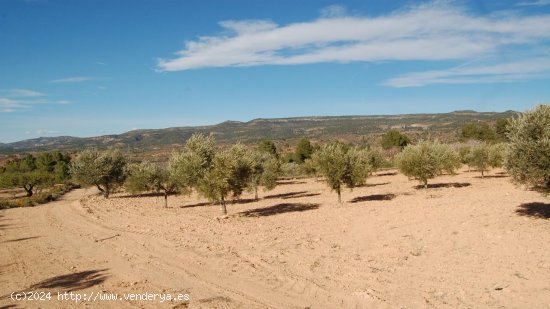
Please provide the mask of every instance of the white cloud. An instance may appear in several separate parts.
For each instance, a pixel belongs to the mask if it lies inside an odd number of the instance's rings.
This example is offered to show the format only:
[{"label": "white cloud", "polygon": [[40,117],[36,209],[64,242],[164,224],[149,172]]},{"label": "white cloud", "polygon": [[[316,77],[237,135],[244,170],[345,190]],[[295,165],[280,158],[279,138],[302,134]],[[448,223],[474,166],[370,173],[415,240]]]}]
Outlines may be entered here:
[{"label": "white cloud", "polygon": [[51,104],[62,105],[70,104],[70,101],[64,100],[52,100],[43,98],[45,94],[33,90],[25,89],[10,89],[6,90],[0,90],[0,109],[0,113],[7,113],[19,111],[30,110],[33,106],[37,105],[46,104],[53,105]]},{"label": "white cloud", "polygon": [[550,5],[550,0],[537,0],[535,1],[523,1],[516,4],[518,6],[545,6]]},{"label": "white cloud", "polygon": [[458,84],[481,83],[506,82],[510,82],[541,77],[547,77],[550,73],[550,58],[535,58],[526,60],[489,65],[477,66],[463,66],[445,70],[437,70],[409,73],[387,80],[383,84],[387,86],[400,88],[403,87],[415,87],[424,86],[432,84]]},{"label": "white cloud", "polygon": [[320,13],[321,17],[326,18],[331,18],[344,16],[348,13],[345,7],[340,5],[330,5],[320,10]]},{"label": "white cloud", "polygon": [[48,81],[51,83],[73,83],[89,81],[94,79],[93,77],[83,76],[77,76],[73,77],[70,77],[52,80]]},{"label": "white cloud", "polygon": [[420,60],[426,61],[463,60],[500,53],[507,48],[520,47],[525,48],[534,47],[550,39],[550,15],[538,15],[522,16],[509,13],[497,15],[480,16],[472,14],[462,8],[439,2],[434,2],[400,10],[386,15],[375,17],[347,16],[344,9],[336,6],[327,8],[322,12],[323,16],[316,20],[284,25],[278,25],[270,21],[229,21],[219,22],[225,31],[216,36],[205,36],[185,43],[185,48],[177,53],[175,59],[159,59],[158,66],[159,71],[177,71],[213,67],[229,67],[271,65],[291,65],[330,62],[363,62]]},{"label": "white cloud", "polygon": [[29,106],[23,102],[19,100],[6,98],[0,98],[0,112],[2,112],[7,113],[30,108],[29,107]]},{"label": "white cloud", "polygon": [[6,89],[4,90],[0,90],[0,92],[4,94],[9,97],[37,97],[44,96],[44,94],[33,90],[25,89]]}]

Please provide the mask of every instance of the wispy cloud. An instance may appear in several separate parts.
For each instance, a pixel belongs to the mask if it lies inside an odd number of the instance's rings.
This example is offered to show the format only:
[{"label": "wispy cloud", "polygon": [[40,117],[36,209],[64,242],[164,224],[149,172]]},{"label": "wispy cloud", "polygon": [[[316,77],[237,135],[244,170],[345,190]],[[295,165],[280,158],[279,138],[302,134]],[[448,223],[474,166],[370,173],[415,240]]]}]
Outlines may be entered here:
[{"label": "wispy cloud", "polygon": [[5,89],[0,91],[0,113],[8,113],[12,112],[21,111],[31,110],[33,106],[44,104],[53,105],[61,105],[70,104],[70,101],[66,100],[56,100],[43,98],[47,95],[37,91],[26,89]]},{"label": "wispy cloud", "polygon": [[76,76],[75,77],[71,77],[56,79],[48,81],[51,83],[75,83],[88,81],[96,79],[94,77],[84,76]]},{"label": "wispy cloud", "polygon": [[537,0],[535,1],[523,1],[516,4],[518,6],[545,6],[550,5],[550,0]]},{"label": "wispy cloud", "polygon": [[199,37],[196,41],[186,41],[184,49],[179,51],[173,59],[159,59],[158,66],[159,71],[177,71],[213,67],[241,67],[265,65],[291,65],[333,62],[365,62],[419,60],[423,61],[464,60],[500,53],[505,49],[520,46],[524,48],[532,47],[550,39],[550,15],[521,15],[509,13],[505,14],[483,16],[475,15],[460,7],[438,1],[431,3],[410,7],[377,17],[347,16],[343,8],[335,6],[327,8],[319,19],[285,25],[278,25],[271,21],[264,20],[224,21],[219,23],[223,30],[219,35]]},{"label": "wispy cloud", "polygon": [[40,92],[32,90],[26,89],[2,89],[4,90],[0,90],[0,94],[2,94],[9,97],[39,97],[44,96],[44,94]]},{"label": "wispy cloud", "polygon": [[397,88],[406,87],[415,87],[424,86],[432,84],[458,84],[481,83],[506,82],[510,82],[529,79],[547,77],[550,75],[550,58],[535,58],[527,60],[489,65],[477,66],[464,66],[453,68],[446,70],[437,70],[409,73],[385,81],[383,85]]},{"label": "wispy cloud", "polygon": [[29,107],[26,103],[19,100],[0,97],[0,112],[7,113],[25,109],[28,109]]}]

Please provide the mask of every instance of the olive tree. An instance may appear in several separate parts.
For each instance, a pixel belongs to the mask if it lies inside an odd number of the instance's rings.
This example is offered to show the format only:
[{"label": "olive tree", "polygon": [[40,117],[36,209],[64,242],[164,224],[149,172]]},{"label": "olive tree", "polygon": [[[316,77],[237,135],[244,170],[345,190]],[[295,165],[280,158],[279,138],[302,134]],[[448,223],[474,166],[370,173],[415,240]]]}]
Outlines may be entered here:
[{"label": "olive tree", "polygon": [[215,142],[213,136],[207,136],[196,132],[192,137],[188,139],[185,145],[184,151],[180,153],[173,153],[169,160],[170,173],[171,175],[181,188],[193,188],[198,186],[199,182],[204,176],[205,174],[212,166],[215,155]]},{"label": "olive tree", "polygon": [[461,164],[467,165],[468,168],[468,172],[470,172],[471,168],[472,156],[472,147],[470,146],[463,146],[458,149],[458,152]]},{"label": "olive tree", "polygon": [[249,187],[253,167],[252,160],[248,157],[249,152],[246,147],[240,144],[236,144],[230,148],[217,153],[214,157],[211,165],[206,171],[198,183],[197,189],[200,194],[213,202],[219,203],[223,214],[227,214],[226,201],[229,196],[239,197],[245,189]]},{"label": "olive tree", "polygon": [[484,173],[491,168],[502,167],[506,150],[506,145],[501,143],[499,144],[490,145],[486,143],[483,143],[472,148],[470,157],[469,158],[469,164],[481,172],[482,179],[484,177]]},{"label": "olive tree", "polygon": [[88,149],[81,152],[76,159],[70,166],[69,172],[75,181],[83,185],[96,186],[103,194],[105,198],[109,198],[110,192],[117,187],[124,184],[125,174],[126,160],[119,151],[114,151],[100,152],[94,149]]},{"label": "olive tree", "polygon": [[341,191],[344,186],[351,188],[363,184],[370,173],[372,168],[369,163],[369,159],[367,151],[356,148],[350,148],[340,143],[332,143],[321,147],[318,151],[313,154],[312,159],[316,166],[316,170],[322,174],[328,186],[338,194],[338,202],[341,203]]},{"label": "olive tree", "polygon": [[145,161],[139,164],[131,165],[128,169],[128,175],[125,182],[125,187],[130,193],[151,192],[162,193],[164,197],[164,205],[166,209],[168,206],[168,196],[180,192],[181,187],[174,176],[170,165],[163,166]]},{"label": "olive tree", "polygon": [[403,151],[396,156],[396,165],[401,172],[407,176],[419,179],[424,186],[424,189],[428,187],[428,180],[440,175],[446,172],[452,174],[460,167],[460,161],[458,156],[454,150],[449,146],[436,142],[423,141],[415,145],[410,145],[404,148]]},{"label": "olive tree", "polygon": [[265,190],[271,190],[275,188],[277,184],[277,179],[280,173],[280,163],[275,155],[264,151],[255,151],[252,155],[252,166],[250,186],[255,194],[255,199],[258,200],[258,187],[263,186]]},{"label": "olive tree", "polygon": [[470,165],[477,170],[481,172],[481,177],[483,178],[485,172],[489,170],[490,166],[490,147],[487,143],[482,143],[472,148],[471,152]]},{"label": "olive tree", "polygon": [[540,105],[535,108],[511,120],[508,128],[509,132],[507,136],[510,142],[510,145],[506,157],[505,166],[513,181],[519,184],[523,184],[529,187],[546,193],[550,192],[550,105]]}]

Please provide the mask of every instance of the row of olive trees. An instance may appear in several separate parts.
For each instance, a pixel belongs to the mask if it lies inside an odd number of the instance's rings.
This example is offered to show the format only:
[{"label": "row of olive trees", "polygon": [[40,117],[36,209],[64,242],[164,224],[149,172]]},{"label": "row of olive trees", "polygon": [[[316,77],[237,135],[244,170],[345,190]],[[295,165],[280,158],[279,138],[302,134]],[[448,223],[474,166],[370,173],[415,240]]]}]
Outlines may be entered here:
[{"label": "row of olive trees", "polygon": [[482,176],[491,168],[504,166],[514,182],[545,193],[550,192],[550,105],[539,105],[534,109],[526,112],[514,119],[509,120],[505,133],[510,143],[489,145],[485,143],[472,147],[464,147],[460,149],[458,155],[450,146],[434,142],[423,142],[405,147],[403,151],[396,156],[396,165],[401,172],[407,176],[417,178],[427,187],[427,180],[444,173],[453,174],[463,164],[473,167],[480,171]]},{"label": "row of olive trees", "polygon": [[95,186],[108,198],[113,189],[123,185],[131,193],[152,192],[163,193],[166,207],[168,196],[174,194],[189,194],[194,190],[211,201],[220,203],[223,213],[227,213],[226,202],[229,196],[238,197],[245,191],[253,191],[258,199],[258,189],[261,185],[267,190],[273,189],[276,185],[276,181],[280,173],[280,162],[274,154],[260,149],[253,151],[241,144],[237,144],[227,149],[220,151],[216,151],[213,137],[195,133],[186,143],[183,151],[173,154],[170,158],[168,164],[162,165],[146,161],[138,164],[127,164],[126,160],[120,152],[114,151],[101,153],[96,150],[87,150],[82,152],[71,166],[70,171],[74,179],[81,184]]},{"label": "row of olive trees", "polygon": [[407,176],[419,179],[426,189],[428,180],[445,173],[450,174],[455,174],[456,170],[465,164],[480,171],[483,178],[486,171],[490,168],[494,168],[503,166],[507,147],[505,144],[496,144],[492,145],[484,143],[473,147],[467,146],[460,148],[458,152],[448,145],[437,142],[423,141],[417,144],[405,147],[403,151],[396,156],[396,165],[401,172]]},{"label": "row of olive trees", "polygon": [[[278,177],[285,168],[280,163],[275,146],[271,143],[263,143],[255,152],[240,143],[221,151],[216,151],[213,137],[196,134],[187,141],[183,151],[173,154],[167,165],[158,165],[148,162],[127,166],[124,157],[118,152],[100,153],[94,150],[84,151],[71,166],[70,171],[75,180],[85,185],[95,185],[107,199],[112,188],[125,184],[129,192],[163,192],[167,203],[168,194],[189,193],[193,190],[211,201],[219,203],[225,215],[226,211],[226,201],[230,196],[238,197],[245,191],[253,191],[258,197],[258,187],[274,188]],[[452,174],[464,163],[481,171],[482,175],[491,167],[499,167],[503,163],[515,182],[546,191],[550,191],[550,106],[542,105],[510,121],[508,128],[509,147],[503,144],[491,145],[483,144],[455,152],[449,145],[426,141],[413,145],[408,145],[395,157],[395,164],[403,174],[419,179],[426,188],[429,179],[445,173]],[[343,187],[353,188],[364,184],[368,176],[381,166],[384,160],[376,151],[340,143],[332,143],[318,147],[308,147],[307,156],[300,157],[304,160],[300,167],[312,174],[323,176],[329,187],[337,193],[340,202]]]}]

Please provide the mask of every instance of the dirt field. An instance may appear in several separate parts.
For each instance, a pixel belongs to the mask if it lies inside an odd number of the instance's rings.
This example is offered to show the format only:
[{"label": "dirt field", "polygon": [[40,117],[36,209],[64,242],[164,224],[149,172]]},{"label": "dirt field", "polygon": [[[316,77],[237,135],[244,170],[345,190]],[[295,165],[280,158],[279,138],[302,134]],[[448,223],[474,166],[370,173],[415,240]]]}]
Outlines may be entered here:
[{"label": "dirt field", "polygon": [[[394,172],[385,172],[368,180],[369,186],[343,191],[343,204],[338,204],[336,194],[329,191],[323,183],[312,179],[285,182],[270,192],[261,192],[259,201],[254,201],[246,194],[240,202],[228,206],[229,216],[222,219],[219,207],[191,197],[170,197],[170,209],[164,209],[161,197],[129,197],[120,192],[108,200],[92,195],[95,191],[77,190],[66,195],[62,200],[36,207],[0,211],[0,306],[36,308],[83,307],[82,303],[58,300],[57,291],[70,291],[87,295],[137,293],[188,293],[190,301],[169,302],[129,300],[85,302],[84,306],[92,308],[341,308],[550,308],[550,201],[539,194],[514,187],[503,174],[492,170],[493,177],[480,179],[478,172],[435,178],[430,189],[415,189],[418,183]],[[13,301],[10,292],[31,290],[53,292],[51,301]]]}]

